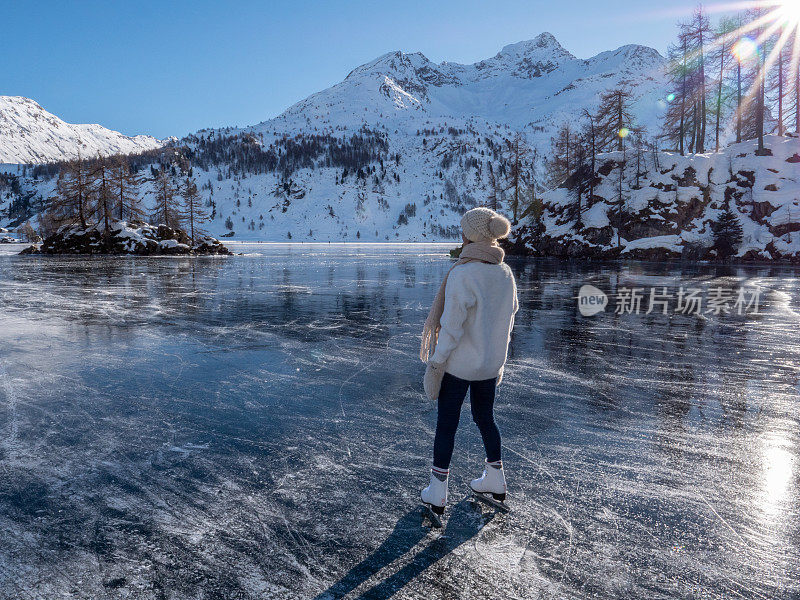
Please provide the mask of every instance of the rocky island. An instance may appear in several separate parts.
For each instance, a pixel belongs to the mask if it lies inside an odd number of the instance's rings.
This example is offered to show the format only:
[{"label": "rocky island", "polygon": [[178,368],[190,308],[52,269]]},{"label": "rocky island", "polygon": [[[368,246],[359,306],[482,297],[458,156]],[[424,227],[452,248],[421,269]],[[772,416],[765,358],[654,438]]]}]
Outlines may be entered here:
[{"label": "rocky island", "polygon": [[56,233],[47,237],[40,245],[32,245],[22,251],[21,254],[92,254],[153,256],[158,255],[232,255],[231,251],[215,238],[208,236],[196,237],[194,244],[188,233],[182,229],[169,227],[165,225],[154,225],[140,221],[115,221],[110,226],[108,232],[100,225],[84,227],[80,224],[66,225],[59,228]]}]

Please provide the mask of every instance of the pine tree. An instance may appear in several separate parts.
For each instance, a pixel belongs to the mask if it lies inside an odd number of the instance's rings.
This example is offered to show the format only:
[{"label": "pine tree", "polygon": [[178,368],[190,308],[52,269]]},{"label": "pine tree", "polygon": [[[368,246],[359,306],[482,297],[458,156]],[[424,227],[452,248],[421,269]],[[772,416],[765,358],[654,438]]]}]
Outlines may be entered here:
[{"label": "pine tree", "polygon": [[741,244],[743,237],[743,228],[737,216],[731,208],[729,203],[726,203],[725,207],[718,217],[711,225],[715,249],[719,258],[727,258],[735,254]]},{"label": "pine tree", "polygon": [[544,205],[540,197],[536,194],[535,190],[532,186],[529,192],[530,198],[528,205],[523,215],[530,222],[533,235],[534,244],[538,242],[545,230],[545,226],[543,221]]},{"label": "pine tree", "polygon": [[[700,94],[705,87],[704,83],[705,79],[704,74],[697,68],[698,62],[693,58],[689,72],[687,75],[687,87],[689,91],[687,118],[685,133],[688,134],[688,150],[690,154],[698,153],[704,151],[704,138],[701,132],[706,123],[704,103]],[[692,55],[694,58],[696,50],[694,50]]]},{"label": "pine tree", "polygon": [[187,177],[181,189],[181,194],[184,202],[182,214],[185,221],[189,228],[189,236],[192,242],[192,246],[196,245],[197,238],[202,235],[208,235],[205,231],[201,229],[201,225],[208,221],[208,214],[201,205],[201,197],[194,179]]},{"label": "pine tree", "polygon": [[779,26],[774,35],[774,60],[767,76],[767,93],[773,107],[777,109],[777,133],[781,136],[785,134],[787,117],[791,112],[787,110],[791,95],[791,66],[794,34],[794,27],[788,28],[784,22],[778,22]]},{"label": "pine tree", "polygon": [[[756,95],[755,102],[755,120],[756,136],[758,141],[758,145],[755,155],[764,155],[768,153],[764,145],[765,122],[766,112],[766,65],[765,63],[768,50],[767,40],[765,38],[762,43],[756,59],[757,66],[754,75],[754,82]],[[748,12],[749,18],[754,22],[760,23],[766,11],[764,7],[758,6]],[[754,34],[757,40],[763,38],[763,27],[760,25],[756,27]]]},{"label": "pine tree", "polygon": [[575,229],[581,229],[583,226],[582,218],[583,210],[583,196],[588,187],[588,183],[593,177],[593,173],[589,174],[590,168],[587,159],[587,153],[585,144],[581,143],[576,143],[574,150],[575,170],[570,179],[569,183],[572,188],[572,192],[575,197],[575,203],[573,206],[573,216]]},{"label": "pine tree", "polygon": [[[736,138],[736,142],[740,144],[742,140],[743,116],[743,102],[742,85],[743,81],[742,74],[742,61],[741,57],[737,57],[736,74],[736,130],[737,134]],[[741,26],[742,21],[739,15],[737,25]]]},{"label": "pine tree", "polygon": [[691,103],[689,85],[689,33],[685,29],[685,25],[679,24],[678,43],[668,48],[668,74],[670,78],[672,92],[668,97],[669,104],[664,118],[663,129],[663,137],[674,141],[675,147],[681,155],[685,155],[685,144],[687,113],[687,106]]},{"label": "pine tree", "polygon": [[632,144],[635,152],[636,160],[636,178],[635,189],[641,189],[641,178],[647,176],[647,164],[645,154],[645,150],[648,144],[646,137],[646,133],[644,128],[639,128],[634,133],[632,137]]},{"label": "pine tree", "polygon": [[95,168],[93,172],[93,180],[92,184],[95,198],[95,205],[99,221],[103,226],[104,235],[108,236],[110,232],[111,221],[113,220],[113,211],[115,199],[113,192],[108,160],[100,157],[96,162]]},{"label": "pine tree", "polygon": [[564,183],[570,175],[574,167],[573,161],[574,157],[573,155],[575,142],[575,136],[569,123],[565,122],[559,128],[555,137],[551,138],[550,160],[547,163],[547,171],[551,185],[558,186]]},{"label": "pine tree", "polygon": [[729,64],[733,57],[731,50],[736,39],[735,34],[738,28],[738,22],[732,18],[722,18],[715,31],[715,46],[709,59],[720,68],[717,74],[714,108],[713,112],[715,116],[715,152],[719,152],[720,148],[721,122],[723,116],[726,98],[724,93],[726,76],[729,71]]},{"label": "pine tree", "polygon": [[504,188],[490,162],[489,164],[488,179],[489,193],[488,204],[491,209],[497,211],[501,209],[502,202],[504,198]]},{"label": "pine tree", "polygon": [[39,236],[38,236],[35,230],[32,226],[29,220],[28,220],[16,230],[17,234],[22,241],[27,242],[36,242]]},{"label": "pine tree", "polygon": [[532,206],[540,202],[538,197],[538,193],[541,188],[540,166],[539,163],[540,159],[538,149],[534,147],[532,155],[529,172],[529,179],[528,192],[525,196],[524,206],[522,210],[523,215],[529,211]]},{"label": "pine tree", "polygon": [[[795,132],[796,134],[800,135],[800,60],[793,59],[794,71],[792,74],[792,82],[791,86],[793,90],[794,102]],[[793,53],[794,54],[800,55],[800,41],[795,41]],[[800,40],[800,37],[795,39]]]},{"label": "pine tree", "polygon": [[609,150],[616,144],[617,151],[623,151],[624,139],[634,126],[634,119],[631,108],[632,96],[630,92],[623,88],[616,88],[601,95],[599,108],[596,117],[597,130],[600,143],[599,147],[603,150]]},{"label": "pine tree", "polygon": [[778,124],[778,136],[784,136],[785,118],[784,106],[785,92],[785,78],[788,65],[788,59],[785,47],[782,44],[778,51],[778,55],[774,71],[773,69],[774,76],[771,87],[771,91],[777,96]]},{"label": "pine tree", "polygon": [[583,109],[583,114],[587,121],[583,136],[586,143],[587,151],[590,158],[589,170],[590,174],[589,181],[588,202],[592,201],[594,194],[597,148],[597,135],[594,117],[587,109]]},{"label": "pine tree", "polygon": [[530,165],[530,155],[531,151],[522,133],[517,133],[512,140],[507,141],[506,159],[508,163],[506,191],[510,192],[510,199],[512,215],[512,223],[516,225],[520,213],[523,194],[525,189],[528,185]]},{"label": "pine tree", "polygon": [[758,98],[759,94],[760,62],[758,55],[745,58],[739,63],[742,71],[741,80],[742,89],[746,92],[742,95],[739,115],[741,134],[741,140],[755,139],[759,137],[760,128],[763,136],[763,117],[760,112],[760,108]]},{"label": "pine tree", "polygon": [[621,248],[621,232],[625,218],[626,198],[624,194],[624,176],[627,159],[625,150],[623,147],[623,154],[622,158],[619,162],[618,187],[617,210],[616,224],[617,232],[617,248]]},{"label": "pine tree", "polygon": [[162,167],[158,172],[154,182],[155,190],[155,205],[152,213],[151,218],[155,224],[163,224],[174,229],[181,228],[182,222],[182,216],[179,204],[176,198],[177,188],[173,183],[171,174],[166,168]]},{"label": "pine tree", "polygon": [[678,39],[676,44],[670,47],[668,53],[669,63],[668,72],[671,82],[672,92],[669,97],[670,104],[664,119],[663,128],[663,137],[674,140],[677,149],[683,156],[687,150],[691,153],[704,153],[707,136],[708,109],[707,105],[708,87],[709,82],[706,74],[707,58],[707,49],[712,36],[709,20],[701,5],[694,12],[690,20],[678,24]]},{"label": "pine tree", "polygon": [[705,149],[705,143],[707,131],[707,90],[706,65],[706,46],[711,37],[710,21],[702,6],[698,5],[693,14],[689,26],[691,48],[694,56],[694,67],[696,74],[695,80],[694,109],[696,116],[694,124],[694,148],[697,153],[703,153]]},{"label": "pine tree", "polygon": [[80,158],[64,163],[59,172],[55,193],[49,200],[48,210],[53,221],[58,224],[69,223],[78,223],[84,228],[88,227],[91,218],[94,212],[92,186],[92,180],[93,174],[85,160]]},{"label": "pine tree", "polygon": [[111,172],[111,182],[114,195],[115,209],[118,219],[130,221],[143,220],[144,216],[139,195],[139,187],[143,179],[138,173],[132,172],[127,158],[123,156],[118,156],[113,160]]}]

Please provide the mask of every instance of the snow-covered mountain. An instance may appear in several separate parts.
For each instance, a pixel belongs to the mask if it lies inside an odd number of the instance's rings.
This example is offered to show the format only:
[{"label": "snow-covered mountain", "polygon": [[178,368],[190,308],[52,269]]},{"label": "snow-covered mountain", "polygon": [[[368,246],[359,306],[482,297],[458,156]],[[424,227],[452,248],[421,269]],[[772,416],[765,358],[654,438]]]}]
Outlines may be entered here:
[{"label": "snow-covered mountain", "polygon": [[553,129],[565,120],[578,118],[584,108],[594,109],[599,94],[623,83],[631,89],[636,99],[635,109],[641,125],[653,125],[664,105],[662,100],[665,96],[664,59],[655,49],[630,44],[585,60],[574,57],[549,33],[543,33],[533,39],[506,46],[494,57],[469,65],[445,62],[436,65],[420,53],[390,52],[355,69],[341,82],[294,105],[277,118],[247,130],[292,130],[309,127],[352,128],[361,124],[419,129],[428,121],[481,119],[520,130],[527,129],[539,140],[548,140]]},{"label": "snow-covered mountain", "polygon": [[321,155],[310,165],[293,169],[289,176],[279,172],[238,176],[226,168],[199,169],[199,177],[216,208],[215,235],[234,230],[236,239],[303,240],[356,239],[379,240],[429,240],[456,236],[459,217],[465,208],[486,202],[489,171],[503,165],[502,145],[519,131],[544,155],[559,124],[579,122],[583,109],[595,110],[601,93],[624,84],[632,93],[638,124],[656,130],[666,95],[665,60],[656,50],[641,46],[625,46],[585,60],[574,57],[548,32],[535,38],[504,47],[496,56],[470,65],[444,62],[437,65],[418,53],[390,52],[353,70],[342,82],[306,98],[275,118],[249,128],[202,131],[186,141],[190,147],[226,136],[238,136],[268,150],[285,151],[287,137],[324,135],[342,141],[365,130],[385,140],[384,156],[362,175],[331,166],[329,158]]},{"label": "snow-covered mountain", "polygon": [[[429,240],[456,238],[459,217],[466,208],[487,202],[490,173],[502,172],[507,166],[503,148],[519,131],[544,155],[559,124],[578,121],[584,109],[595,110],[601,93],[624,84],[632,92],[637,123],[655,131],[666,94],[664,60],[655,49],[629,45],[584,60],[574,57],[547,32],[531,40],[508,45],[495,56],[470,65],[445,62],[436,64],[418,53],[391,52],[354,69],[344,80],[295,104],[275,118],[250,127],[204,130],[170,145],[178,146],[193,168],[193,174],[214,218],[207,228],[214,235],[231,235],[236,239],[281,240]],[[28,217],[53,190],[52,173],[20,169],[5,169],[6,185],[21,190],[16,203],[0,197],[0,225],[13,225]],[[152,203],[152,193],[145,190],[144,199]]]},{"label": "snow-covered mountain", "polygon": [[80,155],[86,158],[99,155],[128,154],[158,148],[162,142],[150,136],[142,135],[130,137],[95,124],[68,124],[47,111],[34,101],[27,98],[16,96],[0,96],[0,163],[22,163],[35,164],[76,158]]}]

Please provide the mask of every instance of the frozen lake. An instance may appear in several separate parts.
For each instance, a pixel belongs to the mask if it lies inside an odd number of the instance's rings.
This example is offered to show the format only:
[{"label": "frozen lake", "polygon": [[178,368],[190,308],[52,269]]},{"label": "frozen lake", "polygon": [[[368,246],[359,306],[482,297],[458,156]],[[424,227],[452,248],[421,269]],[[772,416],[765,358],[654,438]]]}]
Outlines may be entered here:
[{"label": "frozen lake", "polygon": [[[422,395],[418,340],[427,309],[450,262],[444,245],[245,245],[233,249],[246,255],[227,258],[92,258],[17,257],[0,245],[0,598],[316,599],[333,598],[797,598],[800,593],[800,297],[797,270],[788,268],[669,268],[643,264],[591,266],[513,260],[521,304],[497,408],[513,513],[495,516],[467,501],[467,482],[479,473],[483,455],[478,433],[464,407],[452,469],[448,522],[440,533],[421,526],[417,495],[428,479],[436,409]],[[627,286],[762,286],[760,314],[640,314],[581,316],[574,296],[585,282],[611,294]]]}]

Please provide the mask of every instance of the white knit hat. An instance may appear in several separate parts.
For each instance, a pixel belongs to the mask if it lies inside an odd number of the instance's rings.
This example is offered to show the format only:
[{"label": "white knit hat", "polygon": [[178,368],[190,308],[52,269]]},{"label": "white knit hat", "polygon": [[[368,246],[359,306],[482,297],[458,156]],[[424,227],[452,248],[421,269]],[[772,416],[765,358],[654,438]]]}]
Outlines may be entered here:
[{"label": "white knit hat", "polygon": [[469,210],[465,213],[461,220],[461,226],[464,236],[472,242],[486,242],[490,243],[509,234],[510,228],[510,222],[506,218],[494,211],[486,207],[480,207]]}]

